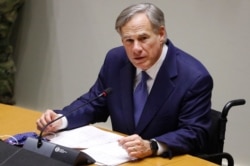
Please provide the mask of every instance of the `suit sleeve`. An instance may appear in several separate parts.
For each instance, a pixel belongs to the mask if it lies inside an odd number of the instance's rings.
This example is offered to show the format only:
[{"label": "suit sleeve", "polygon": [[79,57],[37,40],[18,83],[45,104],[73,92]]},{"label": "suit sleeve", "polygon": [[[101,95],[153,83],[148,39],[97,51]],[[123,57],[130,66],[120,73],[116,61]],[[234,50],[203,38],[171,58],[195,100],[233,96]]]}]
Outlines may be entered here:
[{"label": "suit sleeve", "polygon": [[205,148],[206,141],[207,141],[209,136],[208,133],[211,123],[210,117],[211,107],[211,97],[212,93],[213,83],[212,79],[210,75],[200,76],[194,80],[190,87],[187,91],[180,106],[180,111],[178,121],[178,129],[174,131],[167,133],[156,138],[157,141],[167,144],[169,150],[162,156],[168,156],[170,157],[174,155],[189,153],[190,154],[200,152]]}]

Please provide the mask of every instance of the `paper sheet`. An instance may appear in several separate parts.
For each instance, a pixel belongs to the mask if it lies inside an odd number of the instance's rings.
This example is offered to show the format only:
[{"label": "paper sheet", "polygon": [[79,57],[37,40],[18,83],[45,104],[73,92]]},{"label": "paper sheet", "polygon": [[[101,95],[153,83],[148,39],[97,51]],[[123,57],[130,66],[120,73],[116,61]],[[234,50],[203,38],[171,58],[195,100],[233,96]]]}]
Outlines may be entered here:
[{"label": "paper sheet", "polygon": [[122,147],[118,145],[118,142],[111,142],[113,143],[109,143],[101,145],[84,150],[81,150],[86,153],[96,160],[96,165],[117,165],[124,163],[133,159],[129,157],[127,153]]},{"label": "paper sheet", "polygon": [[58,133],[52,138],[50,139],[52,143],[58,144],[64,146],[72,148],[78,148],[83,149],[85,150],[81,150],[86,153],[96,160],[96,164],[99,165],[118,165],[127,161],[132,160],[128,155],[126,151],[120,146],[119,147],[118,142],[117,140],[123,136],[106,131],[103,130],[93,126],[89,125],[90,126],[86,126],[79,128],[75,129]]},{"label": "paper sheet", "polygon": [[87,126],[81,127],[76,129],[65,131],[58,133],[50,139],[52,143],[55,143],[64,146],[72,148],[89,148],[95,146],[117,141],[117,140],[123,136],[106,131],[100,129],[96,127],[89,125]]}]

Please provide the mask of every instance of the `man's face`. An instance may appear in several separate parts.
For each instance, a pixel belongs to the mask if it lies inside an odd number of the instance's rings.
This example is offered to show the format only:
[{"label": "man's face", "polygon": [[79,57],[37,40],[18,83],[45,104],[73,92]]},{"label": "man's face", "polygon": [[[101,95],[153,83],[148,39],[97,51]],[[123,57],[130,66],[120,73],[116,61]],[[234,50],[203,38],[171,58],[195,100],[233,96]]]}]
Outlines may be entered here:
[{"label": "man's face", "polygon": [[141,13],[136,15],[128,22],[121,28],[121,34],[122,42],[128,55],[128,57],[131,62],[135,67],[140,68],[143,70],[146,70],[150,68],[159,58],[161,54],[162,50],[162,46],[164,42],[165,36],[165,28],[161,26],[158,31],[154,31],[152,27],[150,22],[147,17],[144,13]]}]

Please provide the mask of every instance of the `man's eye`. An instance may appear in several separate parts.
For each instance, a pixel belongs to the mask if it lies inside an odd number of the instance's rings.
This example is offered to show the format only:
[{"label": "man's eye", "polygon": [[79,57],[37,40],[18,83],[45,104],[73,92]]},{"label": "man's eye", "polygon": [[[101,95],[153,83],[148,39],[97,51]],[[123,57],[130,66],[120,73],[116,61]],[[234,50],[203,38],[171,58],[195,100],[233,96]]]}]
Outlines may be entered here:
[{"label": "man's eye", "polygon": [[145,36],[144,36],[140,38],[140,41],[144,41],[149,38]]}]

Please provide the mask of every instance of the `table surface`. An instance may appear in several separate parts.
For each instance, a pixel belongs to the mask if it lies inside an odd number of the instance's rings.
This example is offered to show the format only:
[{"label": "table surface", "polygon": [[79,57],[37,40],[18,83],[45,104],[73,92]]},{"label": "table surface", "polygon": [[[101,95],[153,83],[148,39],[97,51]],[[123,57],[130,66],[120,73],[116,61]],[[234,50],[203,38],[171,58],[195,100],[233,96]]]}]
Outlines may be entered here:
[{"label": "table surface", "polygon": [[[41,112],[15,106],[0,104],[0,133],[1,139],[5,134],[7,138],[8,135],[13,135],[25,132],[34,132],[38,133],[40,132],[36,129],[36,125],[35,123],[37,119],[41,116]],[[216,166],[216,164],[207,161],[190,155],[180,155],[182,156],[177,156],[171,159],[158,157],[148,158],[146,158],[142,160],[125,163],[120,166],[170,166],[168,165],[175,166]]]}]

